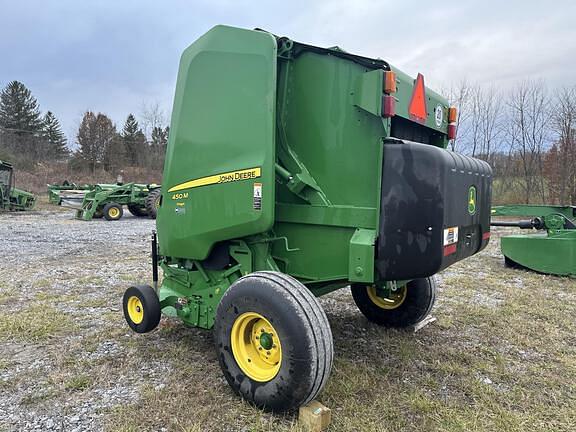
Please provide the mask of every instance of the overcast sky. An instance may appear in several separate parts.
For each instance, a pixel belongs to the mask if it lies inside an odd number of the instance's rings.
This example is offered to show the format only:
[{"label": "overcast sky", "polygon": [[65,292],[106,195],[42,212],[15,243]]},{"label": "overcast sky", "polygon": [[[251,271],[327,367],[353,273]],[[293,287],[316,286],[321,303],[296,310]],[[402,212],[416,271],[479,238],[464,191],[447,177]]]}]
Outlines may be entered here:
[{"label": "overcast sky", "polygon": [[13,79],[24,82],[38,99],[42,111],[52,110],[62,122],[64,131],[72,142],[83,112],[89,110],[105,112],[120,126],[129,112],[139,115],[144,104],[158,103],[168,113],[171,108],[179,57],[183,49],[214,25],[225,24],[248,28],[260,27],[302,42],[324,46],[339,46],[347,51],[367,56],[383,58],[411,75],[423,72],[427,85],[437,90],[463,78],[506,88],[525,78],[544,78],[550,87],[576,84],[576,1],[440,1],[374,0],[292,1],[277,2],[232,0],[182,1],[111,0],[107,1],[55,0],[0,0],[0,88]]}]

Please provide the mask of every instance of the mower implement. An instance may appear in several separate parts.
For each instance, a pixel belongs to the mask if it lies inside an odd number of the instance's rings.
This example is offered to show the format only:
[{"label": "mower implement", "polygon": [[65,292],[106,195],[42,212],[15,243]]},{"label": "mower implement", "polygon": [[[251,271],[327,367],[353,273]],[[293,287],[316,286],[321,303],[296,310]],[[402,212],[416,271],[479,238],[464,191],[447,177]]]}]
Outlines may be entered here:
[{"label": "mower implement", "polygon": [[421,74],[415,80],[382,60],[358,56],[336,48],[319,48],[261,31],[217,26],[186,49],[181,58],[164,169],[162,196],[158,203],[157,235],[153,239],[152,262],[164,271],[161,282],[154,273],[153,288],[146,285],[130,287],[123,299],[124,316],[132,329],[140,333],[154,329],[161,313],[181,319],[187,325],[213,330],[217,353],[224,376],[236,392],[255,405],[274,411],[293,409],[314,399],[328,381],[333,359],[333,342],[329,323],[316,297],[350,285],[355,303],[368,320],[383,326],[406,327],[421,321],[430,312],[437,292],[433,274],[484,249],[490,238],[491,169],[485,162],[444,150],[454,134],[456,113],[446,100],[426,87]]},{"label": "mower implement", "polygon": [[82,199],[85,191],[90,190],[94,186],[86,185],[78,185],[74,183],[71,183],[66,180],[61,184],[48,184],[47,187],[48,192],[49,202],[56,205],[61,205],[63,197],[66,198],[69,196],[77,195],[73,197],[77,199],[80,194]]},{"label": "mower implement", "polygon": [[15,188],[14,170],[12,164],[0,160],[0,210],[17,211],[31,210],[35,206],[36,197],[32,193],[19,189]]},{"label": "mower implement", "polygon": [[539,231],[532,234],[510,235],[501,237],[501,251],[505,258],[505,263],[509,266],[529,269],[537,272],[562,276],[576,276],[576,206],[530,205],[506,205],[492,207],[491,216],[503,216],[530,217],[530,219],[515,221],[492,221],[491,226],[519,227],[517,228]]}]

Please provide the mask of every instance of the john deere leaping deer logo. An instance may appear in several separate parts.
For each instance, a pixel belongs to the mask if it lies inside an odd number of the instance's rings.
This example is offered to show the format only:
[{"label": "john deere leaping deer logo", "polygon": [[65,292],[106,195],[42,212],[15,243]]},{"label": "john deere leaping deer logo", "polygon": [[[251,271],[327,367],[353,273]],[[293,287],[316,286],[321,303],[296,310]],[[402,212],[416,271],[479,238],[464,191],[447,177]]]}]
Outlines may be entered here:
[{"label": "john deere leaping deer logo", "polygon": [[471,186],[469,189],[468,194],[468,211],[470,215],[475,215],[476,211],[477,191],[475,186]]}]

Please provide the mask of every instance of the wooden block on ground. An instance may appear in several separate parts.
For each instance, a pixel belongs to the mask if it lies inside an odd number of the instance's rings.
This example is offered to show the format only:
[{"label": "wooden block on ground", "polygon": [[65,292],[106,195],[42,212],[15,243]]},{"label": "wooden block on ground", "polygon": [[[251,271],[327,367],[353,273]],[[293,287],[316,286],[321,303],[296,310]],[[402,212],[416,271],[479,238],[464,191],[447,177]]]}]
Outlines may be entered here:
[{"label": "wooden block on ground", "polygon": [[420,330],[435,321],[436,321],[436,318],[430,315],[429,315],[421,321],[417,323],[413,326],[413,330],[415,334],[417,332]]},{"label": "wooden block on ground", "polygon": [[304,406],[300,407],[299,412],[299,422],[307,432],[320,432],[326,430],[331,421],[331,410],[319,402],[315,401],[312,401]]}]

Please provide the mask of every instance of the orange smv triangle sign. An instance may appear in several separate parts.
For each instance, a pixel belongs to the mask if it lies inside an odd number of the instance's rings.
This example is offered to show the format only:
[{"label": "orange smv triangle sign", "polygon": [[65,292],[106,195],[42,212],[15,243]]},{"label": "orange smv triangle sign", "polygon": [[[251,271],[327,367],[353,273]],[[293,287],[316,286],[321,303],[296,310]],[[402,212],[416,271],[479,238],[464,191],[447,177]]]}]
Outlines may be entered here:
[{"label": "orange smv triangle sign", "polygon": [[408,111],[411,119],[416,121],[420,123],[425,123],[427,115],[426,106],[426,100],[425,91],[424,78],[422,74],[418,73],[418,75],[415,81],[412,97],[409,107]]}]

